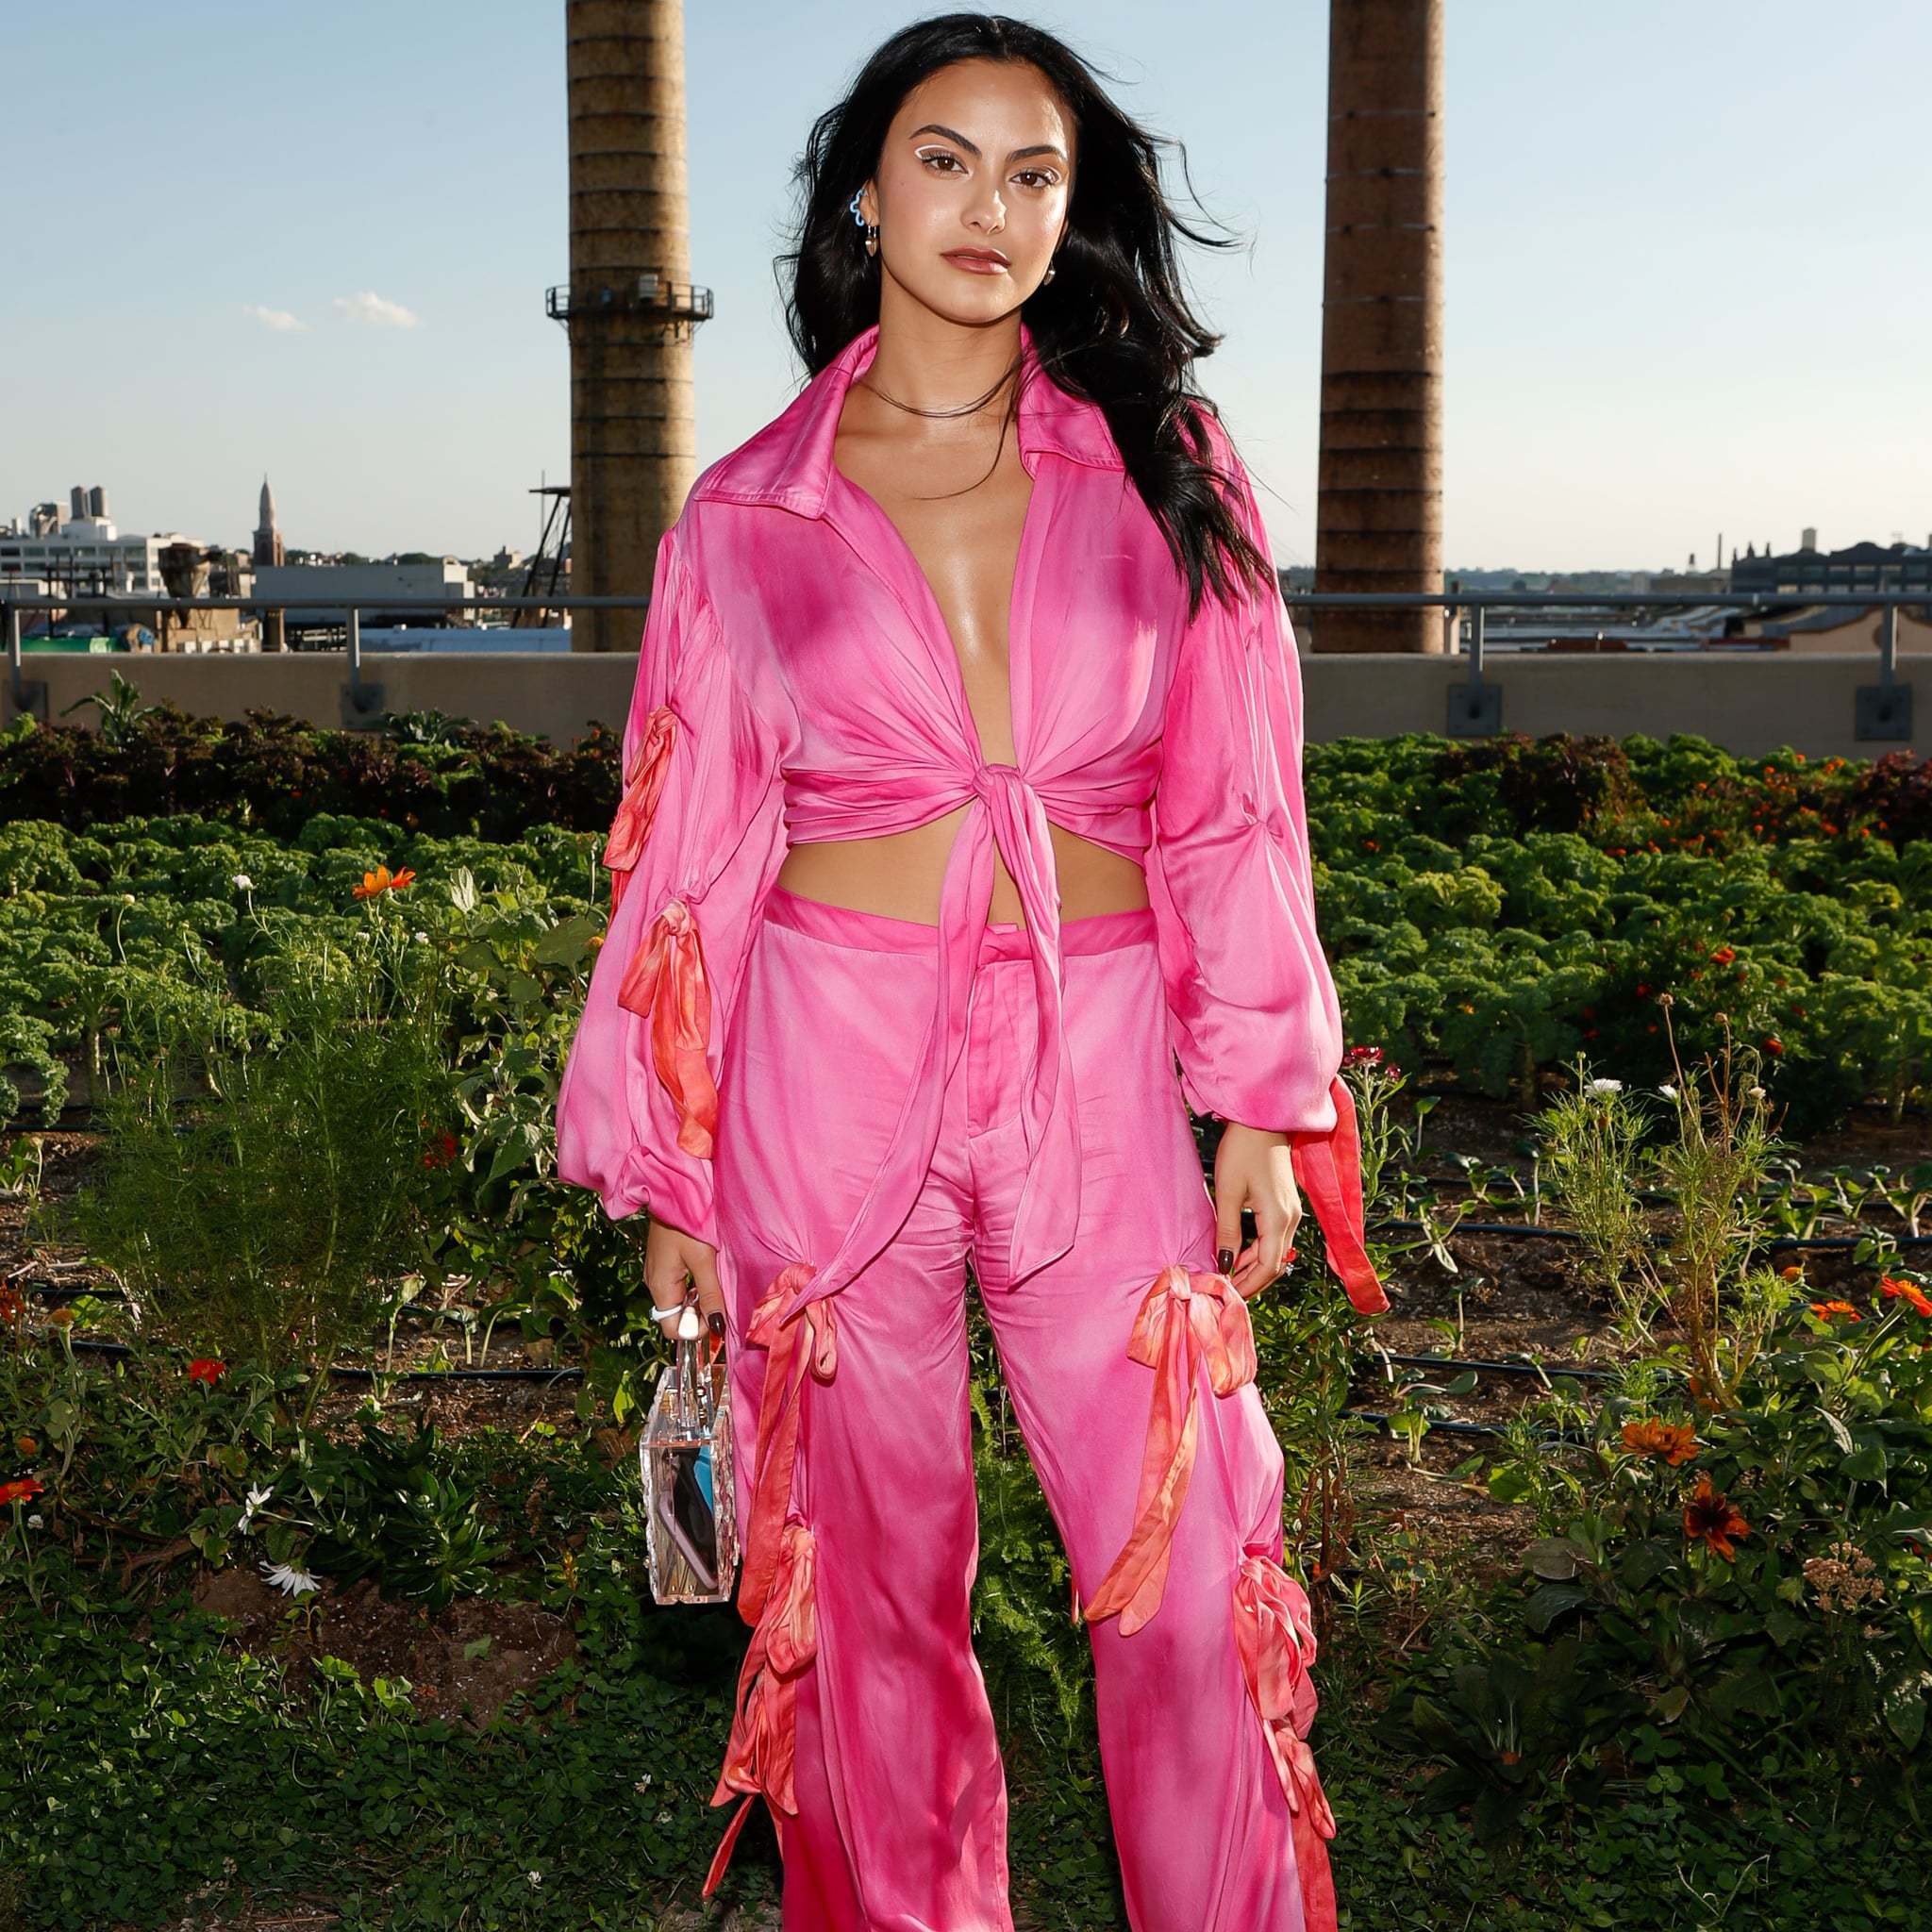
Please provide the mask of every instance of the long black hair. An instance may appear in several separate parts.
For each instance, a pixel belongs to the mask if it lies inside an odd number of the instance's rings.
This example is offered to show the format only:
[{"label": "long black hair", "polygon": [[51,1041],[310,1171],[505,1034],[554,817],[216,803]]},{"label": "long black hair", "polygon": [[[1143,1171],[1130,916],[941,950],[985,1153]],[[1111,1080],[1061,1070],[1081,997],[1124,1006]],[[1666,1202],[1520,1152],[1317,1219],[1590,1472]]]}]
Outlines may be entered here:
[{"label": "long black hair", "polygon": [[790,334],[809,373],[816,375],[880,315],[880,271],[860,246],[847,204],[877,169],[891,123],[911,90],[942,68],[974,58],[1035,66],[1058,94],[1074,125],[1074,177],[1066,236],[1056,258],[1056,275],[1029,297],[1024,312],[1043,371],[1061,390],[1102,409],[1128,475],[1163,535],[1196,611],[1207,591],[1229,599],[1245,584],[1272,586],[1266,559],[1243,528],[1230,500],[1231,483],[1214,467],[1204,418],[1213,408],[1191,385],[1191,366],[1220,341],[1190,307],[1176,262],[1176,240],[1224,247],[1229,241],[1184,223],[1168,198],[1159,171],[1162,142],[1115,106],[1086,61],[1058,38],[1033,25],[996,15],[957,13],[914,24],[889,39],[869,58],[842,100],[817,119],[798,168],[802,208],[793,250],[780,259],[791,275],[786,305]]}]

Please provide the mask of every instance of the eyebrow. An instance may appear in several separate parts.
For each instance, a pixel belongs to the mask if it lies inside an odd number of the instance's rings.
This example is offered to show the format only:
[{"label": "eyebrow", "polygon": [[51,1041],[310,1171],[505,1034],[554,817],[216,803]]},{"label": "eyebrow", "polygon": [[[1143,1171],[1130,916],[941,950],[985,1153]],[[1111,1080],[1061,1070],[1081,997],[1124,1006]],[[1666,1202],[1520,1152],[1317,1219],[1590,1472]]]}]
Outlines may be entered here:
[{"label": "eyebrow", "polygon": [[[923,134],[937,134],[959,146],[974,158],[981,158],[982,150],[963,135],[940,124],[928,124],[913,131],[909,139],[916,139]],[[1011,151],[1008,158],[1008,162],[1049,155],[1065,161],[1064,152],[1056,144],[1046,143]]]}]

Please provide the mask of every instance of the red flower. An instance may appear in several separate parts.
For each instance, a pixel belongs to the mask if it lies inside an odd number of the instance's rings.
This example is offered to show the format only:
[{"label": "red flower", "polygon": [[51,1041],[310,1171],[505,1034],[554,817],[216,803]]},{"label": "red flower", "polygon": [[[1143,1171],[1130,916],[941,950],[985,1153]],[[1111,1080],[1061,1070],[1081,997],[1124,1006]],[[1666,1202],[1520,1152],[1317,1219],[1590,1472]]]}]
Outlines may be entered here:
[{"label": "red flower", "polygon": [[436,1170],[448,1165],[456,1158],[459,1150],[457,1139],[446,1130],[437,1136],[436,1141],[422,1155],[422,1165],[426,1169]]},{"label": "red flower", "polygon": [[1881,1280],[1881,1290],[1887,1298],[1903,1298],[1921,1316],[1932,1318],[1932,1299],[1915,1283],[1885,1275]]},{"label": "red flower", "polygon": [[1834,1300],[1829,1302],[1810,1304],[1811,1312],[1822,1320],[1830,1321],[1835,1319],[1857,1323],[1861,1318],[1857,1309],[1849,1303],[1841,1300]]},{"label": "red flower", "polygon": [[25,1308],[25,1298],[9,1282],[0,1281],[0,1322],[10,1324],[18,1320]]},{"label": "red flower", "polygon": [[1713,962],[1719,965],[1727,965],[1733,962],[1736,957],[1735,949],[1727,945],[1715,948],[1709,956]]},{"label": "red flower", "polygon": [[1643,984],[1639,984],[1635,990],[1635,995],[1640,998],[1647,998],[1650,993],[1650,988]]},{"label": "red flower", "polygon": [[1379,1065],[1383,1058],[1383,1050],[1377,1045],[1358,1045],[1348,1049],[1343,1058],[1343,1065]]},{"label": "red flower", "polygon": [[217,1358],[201,1357],[191,1360],[187,1372],[189,1379],[204,1383],[212,1387],[225,1371],[226,1363]]},{"label": "red flower", "polygon": [[25,1501],[43,1492],[43,1486],[37,1477],[27,1476],[0,1484],[0,1506]]},{"label": "red flower", "polygon": [[1674,1424],[1656,1418],[1626,1422],[1623,1426],[1621,1441],[1629,1454],[1657,1457],[1673,1467],[1690,1459],[1696,1452],[1694,1426],[1689,1424]]},{"label": "red flower", "polygon": [[1687,1539],[1705,1541],[1709,1549],[1728,1561],[1735,1559],[1734,1541],[1750,1533],[1750,1526],[1723,1492],[1713,1491],[1708,1474],[1701,1474],[1697,1488],[1684,1511],[1684,1526]]}]

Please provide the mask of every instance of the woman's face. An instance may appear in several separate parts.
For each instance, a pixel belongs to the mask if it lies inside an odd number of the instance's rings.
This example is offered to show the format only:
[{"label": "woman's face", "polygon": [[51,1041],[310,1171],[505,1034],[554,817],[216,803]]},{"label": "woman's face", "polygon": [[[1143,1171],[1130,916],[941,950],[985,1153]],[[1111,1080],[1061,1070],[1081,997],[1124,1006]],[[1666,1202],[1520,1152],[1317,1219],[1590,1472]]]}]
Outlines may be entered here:
[{"label": "woman's face", "polygon": [[1041,286],[1065,230],[1074,159],[1072,123],[1060,100],[1041,72],[1029,64],[974,59],[941,69],[909,93],[890,125],[875,176],[863,192],[859,205],[867,222],[876,225],[883,274],[917,301],[945,319],[966,325],[985,325],[1011,314]]}]

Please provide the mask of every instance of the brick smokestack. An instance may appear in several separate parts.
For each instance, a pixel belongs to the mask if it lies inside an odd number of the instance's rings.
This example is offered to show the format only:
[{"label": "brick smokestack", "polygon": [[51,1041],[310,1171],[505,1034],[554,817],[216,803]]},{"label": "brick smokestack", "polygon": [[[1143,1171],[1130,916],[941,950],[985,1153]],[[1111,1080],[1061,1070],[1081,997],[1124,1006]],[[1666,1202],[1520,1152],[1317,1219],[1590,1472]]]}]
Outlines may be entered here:
[{"label": "brick smokestack", "polygon": [[[551,308],[570,332],[572,392],[572,592],[577,595],[648,594],[658,541],[680,511],[696,472],[691,342],[695,325],[711,312],[710,291],[691,285],[681,0],[566,0],[571,277],[568,291],[552,291]],[[575,613],[574,649],[635,650],[644,613],[640,609]]]},{"label": "brick smokestack", "polygon": [[[1443,0],[1330,0],[1328,163],[1316,584],[1318,591],[1440,591],[1441,585]],[[1383,612],[1327,610],[1313,615],[1313,648],[1324,651],[1441,651],[1444,633],[1440,611]]]}]

